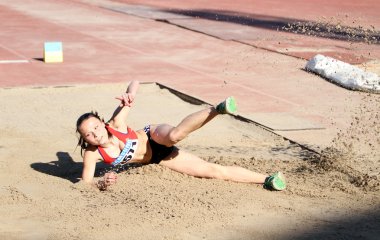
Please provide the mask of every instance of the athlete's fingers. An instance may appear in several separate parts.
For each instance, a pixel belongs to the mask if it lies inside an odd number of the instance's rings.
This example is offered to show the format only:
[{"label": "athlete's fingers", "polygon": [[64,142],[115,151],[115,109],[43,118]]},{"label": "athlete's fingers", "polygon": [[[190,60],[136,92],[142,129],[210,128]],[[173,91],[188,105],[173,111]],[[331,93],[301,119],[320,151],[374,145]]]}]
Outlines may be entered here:
[{"label": "athlete's fingers", "polygon": [[111,171],[106,173],[105,172],[105,176],[113,176],[114,177],[118,175],[113,171]]},{"label": "athlete's fingers", "polygon": [[117,177],[117,174],[114,172],[107,172],[106,174],[105,172],[104,178],[107,179],[112,179]]},{"label": "athlete's fingers", "polygon": [[124,96],[124,102],[125,106],[131,107],[131,97],[129,93],[125,93]]},{"label": "athlete's fingers", "polygon": [[127,94],[124,94],[119,97],[117,97],[115,98],[121,101],[119,102],[121,102],[119,106],[121,107],[126,106],[127,106],[128,100],[127,96],[125,95]]},{"label": "athlete's fingers", "polygon": [[124,93],[120,96],[118,97],[114,97],[117,99],[121,102],[119,106],[121,107],[126,106],[131,107],[134,97],[129,93]]},{"label": "athlete's fingers", "polygon": [[117,176],[108,176],[107,179],[113,181],[111,180],[116,180],[117,178]]},{"label": "athlete's fingers", "polygon": [[107,179],[104,181],[107,186],[114,184],[117,182],[116,179]]},{"label": "athlete's fingers", "polygon": [[131,106],[134,100],[134,96],[132,94],[128,94],[128,102],[130,106]]},{"label": "athlete's fingers", "polygon": [[123,93],[123,95],[122,95],[124,103],[127,103],[128,101],[128,97],[127,93]]},{"label": "athlete's fingers", "polygon": [[120,102],[119,106],[122,107],[124,106],[123,99],[122,97],[116,97],[114,98],[120,101]]}]

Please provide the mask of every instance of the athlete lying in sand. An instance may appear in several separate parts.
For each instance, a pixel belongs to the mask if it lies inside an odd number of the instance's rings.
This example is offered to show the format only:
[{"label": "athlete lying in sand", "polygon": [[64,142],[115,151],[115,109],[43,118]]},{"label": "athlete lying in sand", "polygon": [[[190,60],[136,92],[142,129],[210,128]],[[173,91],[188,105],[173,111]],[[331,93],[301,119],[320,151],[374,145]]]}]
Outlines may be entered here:
[{"label": "athlete lying in sand", "polygon": [[97,182],[94,181],[95,170],[97,161],[101,160],[116,167],[131,163],[150,164],[159,164],[176,171],[197,177],[221,179],[249,183],[264,184],[264,187],[274,190],[284,190],[286,186],[285,180],[282,173],[278,172],[270,176],[254,172],[244,168],[236,166],[225,166],[205,161],[198,157],[174,146],[177,143],[186,137],[192,132],[200,128],[219,114],[232,113],[236,112],[236,103],[233,97],[229,97],[215,107],[209,107],[205,109],[189,115],[185,118],[175,127],[166,124],[152,125],[148,125],[143,129],[135,131],[128,127],[126,122],[129,111],[133,103],[139,85],[139,81],[132,81],[129,85],[126,92],[121,96],[116,98],[122,101],[108,122],[104,122],[96,113],[92,112],[83,114],[77,121],[77,131],[80,135],[78,145],[82,147],[82,152],[84,165],[82,175],[83,181],[104,189],[112,184],[116,183],[117,177],[116,173],[111,171],[104,175],[104,179]]}]

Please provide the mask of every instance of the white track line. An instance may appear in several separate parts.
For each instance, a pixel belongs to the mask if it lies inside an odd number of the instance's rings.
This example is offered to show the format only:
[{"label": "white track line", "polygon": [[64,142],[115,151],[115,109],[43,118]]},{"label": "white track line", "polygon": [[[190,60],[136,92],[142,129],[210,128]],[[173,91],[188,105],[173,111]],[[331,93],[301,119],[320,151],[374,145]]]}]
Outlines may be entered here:
[{"label": "white track line", "polygon": [[27,60],[0,60],[0,64],[6,64],[21,63],[29,63],[29,61]]}]

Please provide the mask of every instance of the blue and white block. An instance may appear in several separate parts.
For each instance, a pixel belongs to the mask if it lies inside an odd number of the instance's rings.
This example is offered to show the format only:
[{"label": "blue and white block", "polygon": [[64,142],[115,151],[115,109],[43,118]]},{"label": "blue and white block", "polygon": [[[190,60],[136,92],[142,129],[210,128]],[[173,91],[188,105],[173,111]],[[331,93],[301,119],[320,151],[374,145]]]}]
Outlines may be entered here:
[{"label": "blue and white block", "polygon": [[63,53],[62,42],[45,42],[44,45],[44,62],[47,63],[54,63],[63,62]]}]

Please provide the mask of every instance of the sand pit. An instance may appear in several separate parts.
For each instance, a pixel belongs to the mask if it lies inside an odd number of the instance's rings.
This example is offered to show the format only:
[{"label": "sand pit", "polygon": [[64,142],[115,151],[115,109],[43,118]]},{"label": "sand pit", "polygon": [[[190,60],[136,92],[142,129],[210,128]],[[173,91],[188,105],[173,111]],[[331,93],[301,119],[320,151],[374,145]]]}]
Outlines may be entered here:
[{"label": "sand pit", "polygon": [[[321,157],[253,124],[239,121],[230,116],[220,116],[209,124],[183,141],[179,146],[197,154],[207,160],[223,164],[243,166],[256,171],[269,173],[281,169],[288,178],[289,188],[283,192],[271,192],[254,185],[195,178],[174,172],[158,165],[151,165],[134,168],[120,174],[118,184],[104,192],[89,188],[78,182],[82,167],[80,149],[76,149],[75,120],[81,113],[95,109],[103,116],[110,116],[117,103],[113,98],[126,88],[126,84],[104,84],[66,87],[0,89],[1,102],[0,137],[0,202],[1,206],[0,239],[317,239],[333,239],[348,238],[375,239],[380,235],[379,144],[379,96],[363,95],[363,111],[354,115],[352,128],[337,137],[329,150]],[[142,84],[135,105],[130,114],[130,125],[137,130],[146,124],[164,122],[175,124],[187,114],[205,107],[185,102],[165,89],[160,89],[156,84]],[[362,121],[372,121],[374,125],[366,131]],[[359,151],[361,159],[356,158]],[[100,169],[105,165],[99,164]]]}]

